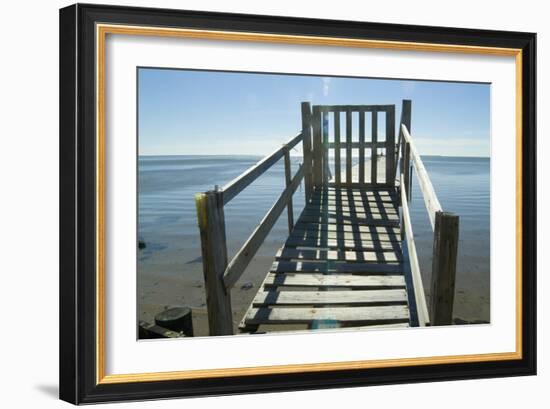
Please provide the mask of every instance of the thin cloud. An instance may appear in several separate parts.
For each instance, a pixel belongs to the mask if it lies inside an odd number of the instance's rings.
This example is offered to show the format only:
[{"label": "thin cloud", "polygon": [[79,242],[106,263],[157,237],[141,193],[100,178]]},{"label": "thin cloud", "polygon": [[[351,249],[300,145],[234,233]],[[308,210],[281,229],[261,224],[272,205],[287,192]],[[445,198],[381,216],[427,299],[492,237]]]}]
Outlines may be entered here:
[{"label": "thin cloud", "polygon": [[322,79],[323,85],[323,94],[326,98],[329,95],[331,78],[327,77],[323,77]]}]

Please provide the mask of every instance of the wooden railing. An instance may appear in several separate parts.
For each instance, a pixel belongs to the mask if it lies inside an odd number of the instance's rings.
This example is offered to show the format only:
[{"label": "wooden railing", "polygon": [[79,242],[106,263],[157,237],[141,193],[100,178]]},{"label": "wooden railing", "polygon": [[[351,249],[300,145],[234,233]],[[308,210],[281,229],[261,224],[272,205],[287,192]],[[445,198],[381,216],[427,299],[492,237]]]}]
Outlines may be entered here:
[{"label": "wooden railing", "polygon": [[[400,152],[400,184],[402,215],[402,232],[406,238],[409,261],[413,283],[414,295],[418,317],[418,325],[448,325],[452,323],[452,315],[454,298],[459,226],[459,217],[452,213],[443,211],[425,167],[409,132],[410,124],[410,101],[403,101],[402,118],[398,148]],[[412,175],[413,167],[416,172],[419,184],[434,235],[430,300],[429,314],[426,301],[414,239],[408,203],[411,199]]]},{"label": "wooden railing", "polygon": [[[305,194],[307,203],[313,190],[312,180],[311,123],[311,109],[309,103],[302,103],[302,131],[279,148],[220,189],[199,193],[195,197],[200,233],[210,335],[233,335],[233,325],[230,292],[249,264],[285,208],[288,208],[288,228],[290,232],[294,227],[292,197],[303,179],[305,178]],[[284,159],[286,186],[279,197],[232,259],[228,261],[225,223],[224,206],[281,159]],[[292,177],[289,151],[301,142],[303,143],[304,162]]]}]

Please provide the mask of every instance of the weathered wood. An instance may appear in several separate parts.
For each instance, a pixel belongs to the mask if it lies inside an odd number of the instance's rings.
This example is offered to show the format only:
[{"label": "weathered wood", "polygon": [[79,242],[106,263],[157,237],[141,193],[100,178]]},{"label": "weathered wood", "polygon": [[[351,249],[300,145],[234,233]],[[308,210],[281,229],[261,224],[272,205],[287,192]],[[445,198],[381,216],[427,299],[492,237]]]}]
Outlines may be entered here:
[{"label": "weathered wood", "polygon": [[324,166],[323,165],[323,150],[321,130],[321,111],[319,106],[313,106],[312,127],[313,158],[313,182],[315,187],[322,187],[324,178],[323,175]]},{"label": "weathered wood", "polygon": [[[412,107],[411,100],[402,100],[401,118],[398,129],[398,141],[396,149],[396,155],[398,155],[402,145],[403,141],[403,134],[401,125],[405,125],[410,133],[411,127],[411,117]],[[404,173],[403,162],[400,162],[399,170],[399,174]],[[396,170],[394,173],[396,179],[398,175],[397,170],[397,157],[396,160]]]},{"label": "weathered wood", "polygon": [[385,182],[388,185],[395,185],[395,149],[395,106],[392,105],[386,112],[386,159]]},{"label": "weathered wood", "polygon": [[374,214],[361,217],[358,215],[354,215],[348,216],[340,214],[326,214],[322,212],[317,213],[306,213],[301,215],[299,220],[303,222],[309,222],[343,224],[368,224],[384,226],[395,226],[399,224],[399,219],[397,215],[382,216],[378,214]]},{"label": "weathered wood", "polygon": [[273,263],[270,271],[276,273],[345,273],[350,273],[363,275],[382,274],[402,274],[402,268],[397,264],[371,263],[357,263],[339,262],[327,263],[326,260],[320,261],[291,261],[281,260]]},{"label": "weathered wood", "polygon": [[375,216],[381,218],[385,216],[397,216],[397,210],[394,208],[387,208],[375,206],[371,206],[362,208],[356,207],[346,207],[346,208],[335,206],[328,206],[322,205],[308,208],[305,209],[302,214],[313,214],[340,215],[346,217],[359,216],[357,217]]},{"label": "weathered wood", "polygon": [[138,335],[139,339],[150,339],[173,338],[178,338],[185,337],[185,334],[162,327],[158,325],[139,320]]},{"label": "weathered wood", "polygon": [[[222,188],[223,194],[223,203],[226,204],[230,202],[235,196],[252,183],[275,163],[284,156],[283,148],[279,148],[271,154],[260,161],[254,166],[250,168],[242,174],[228,183]],[[302,132],[285,144],[289,150],[302,141]]]},{"label": "weathered wood", "polygon": [[395,251],[399,246],[399,241],[361,240],[320,239],[310,238],[303,239],[288,238],[284,245],[291,247],[314,247],[335,248],[339,248],[347,250],[374,251]]},{"label": "weathered wood", "polygon": [[393,220],[384,219],[364,218],[356,218],[352,219],[340,218],[339,217],[333,218],[321,216],[314,216],[306,215],[301,217],[299,221],[301,223],[311,223],[327,225],[344,225],[355,226],[359,224],[364,224],[369,225],[376,226],[399,227],[399,219]]},{"label": "weathered wood", "polygon": [[369,214],[373,213],[392,214],[396,214],[398,211],[392,203],[388,203],[371,201],[363,204],[360,202],[353,203],[350,207],[348,204],[322,203],[318,203],[312,202],[311,205],[312,205],[311,209],[321,209],[322,211],[333,212],[340,212],[356,214]]},{"label": "weathered wood", "polygon": [[[374,143],[370,142],[365,142],[363,146],[365,148],[371,148],[375,147],[382,148],[386,148],[386,142],[378,142]],[[360,149],[362,145],[359,141],[353,141],[348,145],[353,149]],[[336,145],[335,146],[335,142],[329,142],[328,144],[328,148],[331,149],[335,149]],[[342,148],[342,141],[340,144],[341,150]],[[346,142],[344,142],[344,145],[346,145]]]},{"label": "weathered wood", "polygon": [[310,274],[292,273],[283,274],[277,273],[269,273],[266,278],[263,286],[273,286],[277,287],[281,286],[290,287],[329,287],[364,288],[404,287],[405,283],[403,275],[369,275],[339,274],[318,274],[314,273]]},{"label": "weathered wood", "polygon": [[371,232],[367,233],[353,232],[338,232],[334,231],[326,232],[328,231],[321,232],[313,230],[304,230],[299,228],[293,230],[293,231],[289,238],[302,240],[303,239],[307,239],[324,240],[328,239],[337,240],[346,240],[359,242],[366,241],[394,241],[401,242],[401,234],[387,233]]},{"label": "weathered wood", "polygon": [[248,324],[269,324],[284,323],[286,324],[309,323],[320,320],[331,320],[339,322],[358,322],[381,321],[385,322],[406,321],[409,319],[409,313],[407,307],[403,305],[391,305],[393,306],[359,307],[305,308],[253,308],[248,311],[245,319]]},{"label": "weathered wood", "polygon": [[301,102],[302,124],[303,149],[304,171],[305,197],[305,201],[307,204],[313,194],[313,159],[312,142],[311,119],[311,107],[309,102]]},{"label": "weathered wood", "polygon": [[341,157],[340,134],[341,129],[340,120],[340,113],[335,111],[334,116],[334,143],[332,147],[330,143],[329,148],[333,147],[335,150],[335,180],[336,184],[341,184]]},{"label": "weathered wood", "polygon": [[402,125],[402,128],[404,140],[410,144],[411,158],[415,168],[421,192],[422,192],[432,229],[435,229],[435,215],[437,211],[442,211],[442,209],[434,189],[427,172],[412,140],[407,128]]},{"label": "weathered wood", "polygon": [[323,157],[323,185],[327,184],[330,178],[330,171],[329,160],[328,143],[329,145],[328,138],[329,114],[327,110],[321,110],[322,122],[322,143],[323,149],[322,147]]},{"label": "weathered wood", "polygon": [[173,307],[162,311],[155,315],[155,324],[161,327],[174,331],[182,333],[187,336],[193,337],[194,335],[192,316],[192,310],[188,307]]},{"label": "weathered wood", "polygon": [[[331,261],[359,262],[368,263],[396,263],[402,260],[401,251],[347,251],[339,248],[338,250],[314,249],[299,249],[286,247],[279,250],[276,255],[276,260],[308,260]],[[401,269],[394,271],[402,271]]]},{"label": "weathered wood", "polygon": [[[289,151],[288,147],[284,146],[284,155],[285,177],[285,181],[287,189],[291,185],[292,181],[291,170],[291,165]],[[294,225],[294,215],[293,206],[292,195],[288,198],[287,209],[287,218],[289,234],[291,233]],[[304,173],[305,175],[305,168]]]},{"label": "weathered wood", "polygon": [[352,141],[352,113],[351,109],[346,111],[346,183],[350,183],[354,181],[352,181],[352,149],[351,145]]},{"label": "weathered wood", "polygon": [[303,167],[300,167],[298,171],[292,179],[291,184],[285,189],[276,202],[264,217],[260,223],[255,229],[243,246],[236,254],[230,262],[226,269],[223,279],[226,287],[230,289],[238,280],[271,230],[293,194],[299,185],[303,177]]},{"label": "weathered wood", "polygon": [[459,217],[451,213],[437,211],[435,218],[432,269],[431,298],[431,321],[432,325],[448,325],[452,324],[455,287],[456,267],[459,230]]},{"label": "weathered wood", "polygon": [[295,226],[295,230],[302,230],[310,232],[318,232],[323,235],[327,232],[337,232],[366,233],[377,233],[400,234],[400,230],[399,227],[387,226],[361,225],[349,225],[327,224],[322,224],[302,222],[299,221]]},{"label": "weathered wood", "polygon": [[413,286],[419,326],[424,326],[429,325],[430,321],[421,274],[416,250],[407,199],[406,198],[406,190],[402,195],[401,199],[403,212],[403,227],[406,238],[412,276]]},{"label": "weathered wood", "polygon": [[407,199],[410,203],[411,197],[410,187],[411,183],[411,177],[410,154],[410,143],[406,141],[403,145],[403,168],[404,166],[403,173],[403,187],[402,191],[406,191]]},{"label": "weathered wood", "polygon": [[364,185],[365,181],[365,113],[362,109],[359,112],[359,183]]},{"label": "weathered wood", "polygon": [[318,306],[323,305],[356,305],[379,304],[401,304],[407,302],[407,295],[405,290],[399,289],[393,289],[389,290],[370,290],[348,291],[285,291],[281,292],[275,291],[261,291],[257,293],[253,301],[253,306],[257,307],[261,306],[308,305]]},{"label": "weathered wood", "polygon": [[227,251],[222,191],[210,191],[198,194],[195,197],[199,227],[200,231],[203,266],[210,335],[233,335],[233,328],[230,293],[223,281],[223,275],[227,266]]},{"label": "weathered wood", "polygon": [[378,169],[377,171],[378,153],[378,115],[377,111],[373,111],[371,115],[372,115],[371,124],[371,143],[372,141],[371,150],[371,176],[370,181],[373,185],[378,183],[377,179]]},{"label": "weathered wood", "polygon": [[392,107],[394,105],[323,105],[322,108],[330,112],[344,112],[349,110],[356,111],[360,110],[367,111],[380,111],[384,112]]}]

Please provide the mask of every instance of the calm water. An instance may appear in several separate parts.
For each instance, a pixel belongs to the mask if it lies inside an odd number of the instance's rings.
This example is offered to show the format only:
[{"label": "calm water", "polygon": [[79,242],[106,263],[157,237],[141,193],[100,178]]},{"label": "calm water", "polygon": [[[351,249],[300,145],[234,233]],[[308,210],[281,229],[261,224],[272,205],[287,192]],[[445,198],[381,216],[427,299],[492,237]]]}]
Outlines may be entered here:
[{"label": "calm water", "polygon": [[[154,253],[165,250],[181,250],[182,260],[176,260],[185,274],[186,266],[200,262],[200,240],[198,232],[194,199],[195,193],[212,189],[217,184],[222,186],[262,158],[249,156],[148,156],[139,158],[139,237],[147,242],[147,247],[139,253],[139,264],[147,263]],[[490,253],[490,163],[489,159],[473,158],[432,157],[427,156],[423,159],[443,209],[460,214],[460,235],[457,286],[467,290],[469,286],[485,287],[488,294]],[[275,201],[284,187],[284,164],[280,161],[226,206],[225,212],[229,254],[234,254]],[[419,258],[427,286],[431,269],[432,233],[417,180],[413,175],[411,214]],[[287,235],[286,217],[282,216],[277,223],[258,255],[273,256],[273,248],[282,245]],[[302,185],[294,195],[295,219],[305,203]],[[293,170],[297,169],[300,158],[293,158]]]},{"label": "calm water", "polygon": [[[217,184],[221,187],[261,159],[261,157],[249,156],[148,156],[139,158],[139,235],[147,244],[146,250],[139,253],[141,261],[146,262],[152,252],[172,247],[195,251],[186,251],[186,254],[193,253],[189,260],[182,260],[182,262],[196,261],[200,256],[200,239],[197,224],[194,195],[199,192],[210,190]],[[284,163],[280,161],[258,179],[229,203],[225,208],[226,229],[229,255],[234,254],[240,247],[265,214],[271,207],[284,188]],[[283,242],[288,234],[286,218],[281,217],[274,227],[266,243]],[[294,196],[296,218],[304,205],[304,193],[301,185]],[[297,158],[292,158],[293,173],[300,162]]]}]

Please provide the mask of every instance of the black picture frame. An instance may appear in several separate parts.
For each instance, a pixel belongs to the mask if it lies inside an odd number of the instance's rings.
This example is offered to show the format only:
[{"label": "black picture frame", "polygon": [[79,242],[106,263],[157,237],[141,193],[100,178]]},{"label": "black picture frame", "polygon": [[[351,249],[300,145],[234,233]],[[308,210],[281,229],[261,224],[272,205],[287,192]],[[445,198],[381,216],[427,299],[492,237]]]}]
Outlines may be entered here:
[{"label": "black picture frame", "polygon": [[[356,22],[208,12],[76,4],[60,10],[60,316],[60,398],[74,404],[115,401],[315,389],[509,376],[532,375],[536,373],[536,71],[536,34],[532,33]],[[522,342],[521,359],[484,362],[477,362],[279,374],[103,384],[97,382],[96,329],[96,143],[95,94],[96,23],[106,23],[164,27],[182,27],[200,29],[328,37],[511,48],[522,50],[522,211]]]}]

